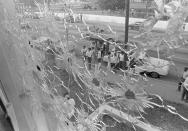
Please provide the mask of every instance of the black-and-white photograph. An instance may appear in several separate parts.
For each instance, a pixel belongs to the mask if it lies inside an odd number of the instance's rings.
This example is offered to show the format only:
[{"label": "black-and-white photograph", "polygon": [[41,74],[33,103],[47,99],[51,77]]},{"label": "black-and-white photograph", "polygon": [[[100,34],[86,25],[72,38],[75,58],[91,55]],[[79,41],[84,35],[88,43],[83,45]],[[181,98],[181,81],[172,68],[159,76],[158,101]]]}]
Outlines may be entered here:
[{"label": "black-and-white photograph", "polygon": [[0,131],[188,131],[188,0],[0,0]]}]

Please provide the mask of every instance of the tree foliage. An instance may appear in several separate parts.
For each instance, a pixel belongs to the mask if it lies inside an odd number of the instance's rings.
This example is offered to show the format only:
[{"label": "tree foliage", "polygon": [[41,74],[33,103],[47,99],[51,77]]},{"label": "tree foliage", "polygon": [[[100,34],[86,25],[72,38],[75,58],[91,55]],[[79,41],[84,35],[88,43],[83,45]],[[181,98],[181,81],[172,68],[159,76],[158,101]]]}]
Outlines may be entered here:
[{"label": "tree foliage", "polygon": [[127,0],[98,0],[97,4],[98,4],[101,9],[106,10],[110,9],[111,10],[121,9],[125,9],[125,7]]},{"label": "tree foliage", "polygon": [[26,5],[31,6],[35,6],[34,1],[41,3],[47,2],[45,3],[55,2],[59,2],[59,0],[19,0],[19,2],[24,3]]}]

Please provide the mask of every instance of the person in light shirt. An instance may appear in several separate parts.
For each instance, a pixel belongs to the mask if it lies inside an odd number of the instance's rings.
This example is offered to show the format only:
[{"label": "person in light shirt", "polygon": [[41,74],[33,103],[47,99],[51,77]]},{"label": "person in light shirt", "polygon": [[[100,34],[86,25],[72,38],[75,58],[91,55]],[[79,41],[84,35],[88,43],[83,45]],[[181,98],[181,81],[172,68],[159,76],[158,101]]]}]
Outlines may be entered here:
[{"label": "person in light shirt", "polygon": [[145,63],[143,61],[146,56],[146,52],[142,51],[143,52],[140,52],[138,57],[138,61],[142,64]]},{"label": "person in light shirt", "polygon": [[100,69],[102,60],[102,52],[100,48],[99,47],[97,54],[98,65],[97,69],[98,67],[98,71]]},{"label": "person in light shirt", "polygon": [[69,119],[70,118],[74,115],[75,111],[75,102],[73,98],[70,98],[69,94],[67,92],[64,96],[65,100],[64,105],[65,105],[67,109],[67,114]]},{"label": "person in light shirt", "polygon": [[185,67],[183,75],[183,77],[185,80],[188,76],[188,67]]},{"label": "person in light shirt", "polygon": [[184,81],[182,86],[183,86],[182,98],[181,99],[183,102],[184,100],[188,101],[188,76],[186,76],[185,81]]},{"label": "person in light shirt", "polygon": [[179,83],[178,84],[178,91],[181,91],[182,84],[185,80],[188,75],[188,67],[185,67],[184,70],[183,74]]},{"label": "person in light shirt", "polygon": [[107,68],[110,72],[111,70],[111,54],[112,53],[108,52],[108,61]]},{"label": "person in light shirt", "polygon": [[87,50],[86,46],[83,46],[83,47],[81,51],[83,57],[84,63],[86,60],[86,54]]},{"label": "person in light shirt", "polygon": [[91,70],[91,68],[92,56],[93,52],[92,52],[91,48],[88,48],[87,52],[86,53],[87,58],[88,62],[88,69]]}]

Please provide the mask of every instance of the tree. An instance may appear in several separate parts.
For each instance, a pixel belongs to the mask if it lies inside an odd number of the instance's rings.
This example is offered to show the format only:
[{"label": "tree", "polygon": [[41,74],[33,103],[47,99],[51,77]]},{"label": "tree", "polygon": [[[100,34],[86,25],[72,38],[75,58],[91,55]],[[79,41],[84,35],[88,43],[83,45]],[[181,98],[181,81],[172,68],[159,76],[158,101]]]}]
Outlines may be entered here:
[{"label": "tree", "polygon": [[101,9],[106,10],[110,9],[111,10],[121,9],[125,9],[125,4],[127,3],[124,3],[128,1],[126,0],[98,0],[97,4],[98,4]]},{"label": "tree", "polygon": [[59,0],[19,0],[19,2],[24,3],[26,5],[31,6],[35,6],[35,5],[34,1],[41,3],[45,3],[43,2],[47,3],[51,3],[49,2],[53,1],[55,2]]}]

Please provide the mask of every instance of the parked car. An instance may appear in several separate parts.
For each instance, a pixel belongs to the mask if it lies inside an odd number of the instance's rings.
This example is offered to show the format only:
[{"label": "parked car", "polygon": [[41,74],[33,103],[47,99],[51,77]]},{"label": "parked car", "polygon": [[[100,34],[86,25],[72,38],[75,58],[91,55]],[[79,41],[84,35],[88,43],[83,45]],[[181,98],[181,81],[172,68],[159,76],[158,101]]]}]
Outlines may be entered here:
[{"label": "parked car", "polygon": [[169,61],[157,58],[151,57],[146,58],[148,59],[148,63],[146,64],[147,63],[141,64],[139,64],[135,66],[135,72],[137,73],[144,74],[144,73],[152,77],[153,78],[159,78],[160,76],[164,76],[168,75],[170,67],[170,65]]},{"label": "parked car", "polygon": [[134,30],[139,31],[140,27],[142,23],[143,22],[137,22],[133,24],[131,24],[129,25],[129,29],[132,30]]}]

